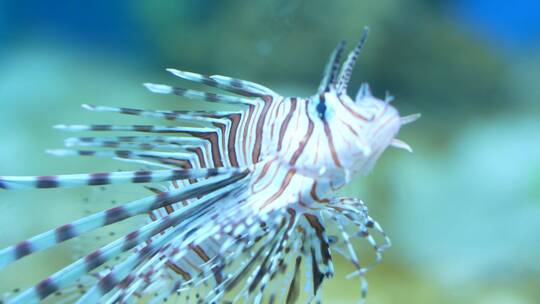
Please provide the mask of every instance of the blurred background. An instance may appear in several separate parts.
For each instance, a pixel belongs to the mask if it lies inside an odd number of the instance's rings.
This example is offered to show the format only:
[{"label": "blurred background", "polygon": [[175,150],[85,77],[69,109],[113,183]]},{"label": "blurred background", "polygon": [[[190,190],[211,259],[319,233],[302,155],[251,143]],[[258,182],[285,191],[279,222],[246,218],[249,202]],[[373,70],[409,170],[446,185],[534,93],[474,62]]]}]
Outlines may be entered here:
[{"label": "blurred background", "polygon": [[[368,81],[377,96],[382,97],[388,89],[396,98],[394,104],[404,115],[421,111],[423,119],[403,129],[399,137],[415,149],[414,155],[391,149],[385,153],[371,175],[357,179],[343,192],[362,198],[393,240],[393,247],[386,252],[384,261],[367,275],[370,285],[369,303],[540,303],[540,40],[540,1],[467,0],[371,1],[277,0],[245,1],[191,0],[187,1],[94,1],[86,2],[0,1],[0,175],[35,175],[88,172],[131,167],[103,159],[56,158],[42,153],[45,149],[60,148],[66,135],[50,127],[60,123],[141,123],[138,119],[88,112],[80,108],[81,103],[163,109],[184,109],[188,102],[177,97],[152,95],[140,85],[144,82],[179,83],[163,69],[171,67],[208,74],[228,75],[261,83],[285,95],[307,96],[316,91],[327,56],[341,38],[355,44],[365,24],[372,30],[349,87],[352,97],[361,82]],[[145,191],[136,186],[94,189],[0,192],[0,249],[121,200],[137,198]],[[0,293],[31,285],[107,239],[108,234],[103,231],[24,259],[0,272]],[[328,303],[354,303],[358,294],[357,283],[343,278],[351,270],[338,259],[336,279],[330,281],[323,292]]]}]

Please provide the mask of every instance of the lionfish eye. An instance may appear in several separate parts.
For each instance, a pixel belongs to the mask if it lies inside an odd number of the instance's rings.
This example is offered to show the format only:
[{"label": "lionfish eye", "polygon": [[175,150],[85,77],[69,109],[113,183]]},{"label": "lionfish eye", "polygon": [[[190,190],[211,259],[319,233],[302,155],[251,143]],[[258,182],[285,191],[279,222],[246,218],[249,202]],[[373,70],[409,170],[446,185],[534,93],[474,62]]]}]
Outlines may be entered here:
[{"label": "lionfish eye", "polygon": [[325,120],[326,116],[326,112],[327,108],[325,100],[323,95],[322,94],[319,98],[319,101],[316,107],[317,112],[320,119]]}]

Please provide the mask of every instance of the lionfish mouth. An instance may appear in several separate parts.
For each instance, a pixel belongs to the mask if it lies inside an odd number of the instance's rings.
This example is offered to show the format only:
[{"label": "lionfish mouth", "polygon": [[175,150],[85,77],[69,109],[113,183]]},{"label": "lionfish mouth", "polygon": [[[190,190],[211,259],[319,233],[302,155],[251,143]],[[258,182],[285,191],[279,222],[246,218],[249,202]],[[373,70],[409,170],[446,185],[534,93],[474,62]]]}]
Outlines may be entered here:
[{"label": "lionfish mouth", "polygon": [[[393,138],[390,143],[390,146],[400,149],[405,150],[411,153],[413,152],[413,150],[408,143],[405,142],[396,138]],[[418,113],[414,113],[416,114],[412,114],[404,116],[400,118],[401,126],[409,124],[414,122],[420,118],[422,114]]]}]

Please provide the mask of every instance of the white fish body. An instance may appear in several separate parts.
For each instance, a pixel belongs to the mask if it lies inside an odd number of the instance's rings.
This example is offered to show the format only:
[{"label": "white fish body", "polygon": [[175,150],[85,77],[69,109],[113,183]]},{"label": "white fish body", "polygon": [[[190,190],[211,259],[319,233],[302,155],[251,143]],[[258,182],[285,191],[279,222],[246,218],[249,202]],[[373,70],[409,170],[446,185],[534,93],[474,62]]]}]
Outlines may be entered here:
[{"label": "white fish body", "polygon": [[[55,128],[67,131],[120,131],[146,134],[114,137],[74,137],[66,140],[67,147],[94,147],[98,150],[53,150],[52,155],[109,157],[152,166],[151,170],[124,172],[32,177],[0,177],[0,189],[49,188],[126,183],[168,183],[166,187],[151,187],[152,195],[94,214],[0,250],[0,269],[17,260],[93,230],[141,214],[149,214],[151,222],[71,264],[32,287],[9,298],[9,303],[37,302],[57,293],[74,293],[70,286],[79,285],[77,303],[127,302],[150,296],[155,301],[177,297],[204,303],[238,300],[292,303],[300,297],[299,281],[304,272],[311,278],[308,299],[320,298],[319,290],[324,280],[333,276],[332,256],[337,253],[347,258],[360,278],[361,300],[368,289],[363,275],[372,265],[360,262],[353,244],[354,240],[365,239],[375,251],[377,263],[383,250],[391,243],[377,222],[370,218],[362,201],[354,198],[336,198],[333,194],[356,174],[367,174],[388,145],[410,150],[407,144],[395,138],[401,126],[416,120],[417,116],[402,117],[390,104],[391,98],[378,99],[371,94],[367,85],[362,85],[353,101],[347,94],[347,86],[356,60],[366,38],[367,31],[340,68],[340,57],[345,45],[341,42],[331,55],[317,94],[308,98],[282,96],[258,83],[221,76],[208,76],[169,68],[170,73],[183,79],[219,88],[232,94],[227,95],[203,92],[158,84],[144,84],[152,93],[180,95],[187,98],[238,105],[238,110],[213,112],[150,110],[83,105],[88,110],[158,118],[173,122],[189,120],[201,126],[187,127],[182,124],[117,126],[111,125],[60,125]],[[325,229],[328,224],[335,225],[341,235],[328,237]],[[378,244],[372,234],[380,234],[385,242]],[[118,263],[113,259],[118,256],[125,256]]]}]

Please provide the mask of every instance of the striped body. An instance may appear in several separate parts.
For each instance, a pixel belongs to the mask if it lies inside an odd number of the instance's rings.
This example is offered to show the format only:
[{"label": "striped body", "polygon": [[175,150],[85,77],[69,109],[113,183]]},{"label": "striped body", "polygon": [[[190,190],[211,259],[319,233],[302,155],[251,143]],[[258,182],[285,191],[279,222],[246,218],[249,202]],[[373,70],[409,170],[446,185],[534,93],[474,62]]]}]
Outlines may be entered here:
[{"label": "striped body", "polygon": [[[41,234],[0,251],[0,268],[28,255],[94,230],[140,214],[148,214],[150,219],[147,224],[78,260],[32,287],[9,298],[10,303],[37,302],[59,292],[82,303],[132,302],[142,297],[156,302],[179,296],[187,302],[213,303],[227,301],[292,303],[301,297],[300,282],[305,278],[311,292],[303,297],[310,301],[320,297],[320,287],[324,280],[333,276],[332,254],[341,254],[350,261],[354,271],[351,276],[359,276],[363,300],[367,289],[364,274],[372,264],[359,261],[353,242],[364,239],[374,249],[377,263],[382,251],[391,244],[380,226],[370,218],[363,203],[359,199],[334,197],[333,193],[351,180],[355,173],[366,174],[389,145],[409,149],[406,144],[394,138],[402,125],[415,120],[417,116],[400,117],[387,98],[381,100],[372,96],[366,84],[362,86],[354,100],[347,95],[347,85],[358,54],[365,40],[365,35],[340,68],[340,56],[345,44],[339,44],[330,58],[317,94],[309,98],[284,97],[261,85],[223,76],[209,76],[169,69],[177,77],[225,90],[230,94],[209,93],[158,84],[144,84],[153,93],[180,95],[185,98],[236,105],[237,110],[217,112],[153,110],[84,105],[87,110],[157,118],[171,123],[166,125],[60,125],[55,128],[67,131],[134,132],[126,136],[76,137],[66,139],[66,146],[82,148],[49,151],[52,155],[109,157],[151,168],[140,171],[32,177],[0,177],[0,189],[49,188],[126,183],[151,183],[151,195],[80,219]],[[327,236],[328,222],[336,227],[339,235]],[[382,236],[383,244],[375,242],[374,234]]]}]

